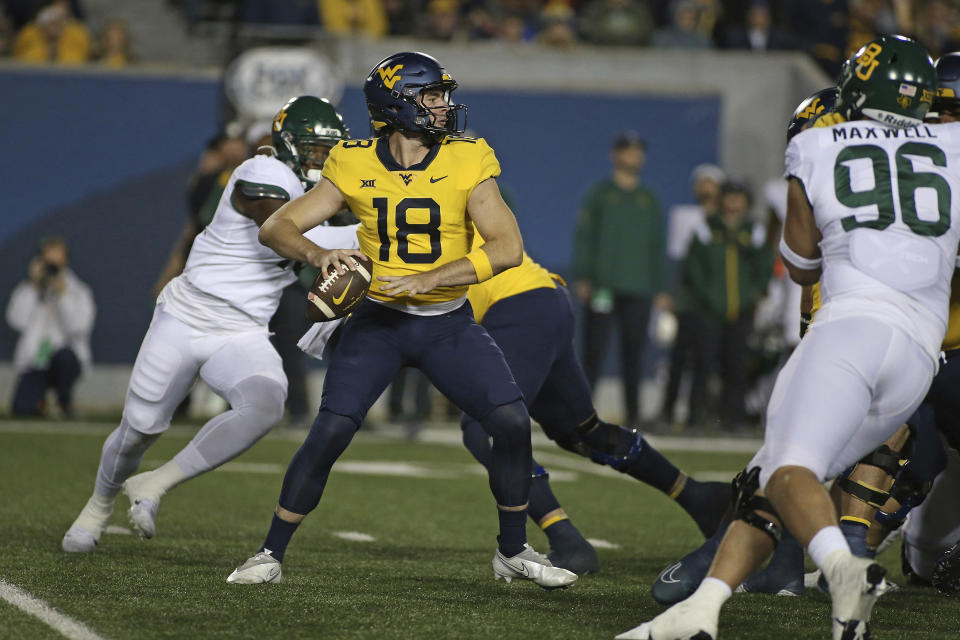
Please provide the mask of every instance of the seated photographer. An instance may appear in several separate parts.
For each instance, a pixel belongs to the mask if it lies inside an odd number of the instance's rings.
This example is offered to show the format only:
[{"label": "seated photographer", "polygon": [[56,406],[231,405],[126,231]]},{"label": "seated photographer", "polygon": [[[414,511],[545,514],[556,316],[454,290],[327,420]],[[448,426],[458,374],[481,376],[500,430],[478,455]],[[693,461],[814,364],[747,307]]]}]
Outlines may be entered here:
[{"label": "seated photographer", "polygon": [[12,405],[12,414],[16,416],[42,416],[46,414],[46,392],[53,388],[64,417],[73,417],[72,391],[83,367],[89,366],[91,359],[89,342],[95,316],[95,305],[90,289],[67,266],[68,253],[65,239],[58,237],[41,239],[39,251],[29,264],[28,279],[18,284],[11,295],[6,312],[6,319],[10,326],[21,334],[14,351],[14,365],[18,375]]}]

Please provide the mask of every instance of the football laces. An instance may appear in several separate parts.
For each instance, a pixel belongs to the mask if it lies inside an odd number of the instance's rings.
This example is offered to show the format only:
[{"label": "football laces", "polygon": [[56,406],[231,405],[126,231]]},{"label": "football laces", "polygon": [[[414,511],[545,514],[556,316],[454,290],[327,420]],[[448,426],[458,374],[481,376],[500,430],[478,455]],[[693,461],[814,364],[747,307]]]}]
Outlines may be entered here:
[{"label": "football laces", "polygon": [[333,285],[340,276],[339,271],[335,270],[333,274],[328,276],[321,284],[319,288],[321,292],[326,293],[329,288]]},{"label": "football laces", "polygon": [[[326,278],[321,284],[319,288],[320,292],[326,293],[329,288],[339,279],[341,275],[338,269],[335,269],[333,273]],[[354,262],[356,266],[359,266],[359,262],[354,258],[350,257]]]}]

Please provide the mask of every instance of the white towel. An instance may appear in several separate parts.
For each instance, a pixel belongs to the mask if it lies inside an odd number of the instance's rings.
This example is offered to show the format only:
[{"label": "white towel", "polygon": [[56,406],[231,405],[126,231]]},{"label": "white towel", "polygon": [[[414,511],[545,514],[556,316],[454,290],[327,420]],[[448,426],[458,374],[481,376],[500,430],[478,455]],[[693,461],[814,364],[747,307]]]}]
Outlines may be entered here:
[{"label": "white towel", "polygon": [[315,323],[303,336],[296,345],[309,356],[322,360],[325,347],[336,328],[342,323],[343,318],[335,320]]}]

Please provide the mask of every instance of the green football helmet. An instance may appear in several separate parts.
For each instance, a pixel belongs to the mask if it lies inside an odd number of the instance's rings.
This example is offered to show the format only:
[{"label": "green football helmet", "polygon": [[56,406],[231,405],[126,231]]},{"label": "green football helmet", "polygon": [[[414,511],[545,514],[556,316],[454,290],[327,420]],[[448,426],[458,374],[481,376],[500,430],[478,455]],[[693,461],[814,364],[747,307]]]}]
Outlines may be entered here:
[{"label": "green football helmet", "polygon": [[349,131],[340,115],[329,101],[312,96],[299,96],[288,101],[274,117],[272,129],[272,143],[278,159],[288,165],[308,189],[320,180],[323,160],[325,160],[327,152],[341,140],[349,138]]},{"label": "green football helmet", "polygon": [[844,65],[841,71],[838,84],[839,96],[836,111],[848,119],[862,116],[894,127],[905,128],[920,125],[929,109],[937,89],[937,78],[932,59],[924,46],[914,40],[902,36],[884,35],[870,42],[856,52]]}]

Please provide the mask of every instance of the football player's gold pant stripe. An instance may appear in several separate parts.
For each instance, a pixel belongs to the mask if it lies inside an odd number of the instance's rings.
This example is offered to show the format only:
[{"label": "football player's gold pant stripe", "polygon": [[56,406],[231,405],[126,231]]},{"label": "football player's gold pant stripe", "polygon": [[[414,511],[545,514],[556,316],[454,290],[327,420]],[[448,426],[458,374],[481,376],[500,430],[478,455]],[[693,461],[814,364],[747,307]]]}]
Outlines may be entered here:
[{"label": "football player's gold pant stripe", "polygon": [[669,499],[676,499],[684,489],[687,482],[688,476],[682,473],[681,476],[676,483],[668,495]]},{"label": "football player's gold pant stripe", "polygon": [[550,526],[555,523],[560,521],[569,519],[567,514],[563,513],[552,517],[543,522],[539,525],[542,530],[546,530]]},{"label": "football player's gold pant stripe", "polygon": [[856,522],[863,524],[868,527],[872,526],[870,520],[854,516],[845,515],[840,518],[841,522],[845,521]]}]

